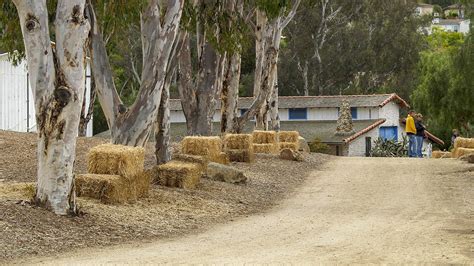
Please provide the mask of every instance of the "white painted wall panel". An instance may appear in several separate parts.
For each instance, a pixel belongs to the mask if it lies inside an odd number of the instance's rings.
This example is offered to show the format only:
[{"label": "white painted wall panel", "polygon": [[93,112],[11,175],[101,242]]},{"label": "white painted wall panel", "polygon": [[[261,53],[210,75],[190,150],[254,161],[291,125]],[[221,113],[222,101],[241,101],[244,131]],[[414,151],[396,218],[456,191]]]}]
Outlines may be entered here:
[{"label": "white painted wall panel", "polygon": [[374,141],[378,138],[379,134],[379,127],[378,127],[374,129],[361,136],[360,136],[349,144],[348,155],[349,156],[360,156],[365,157],[365,149],[366,149],[365,145],[366,137],[371,137],[372,144],[372,148],[374,145]]},{"label": "white painted wall panel", "polygon": [[394,102],[389,102],[389,103],[382,107],[379,111],[380,118],[385,118],[386,120],[387,121],[380,126],[397,126],[398,128],[398,140],[402,140],[402,134],[404,131],[400,124],[399,120],[400,116],[400,109],[399,105]]},{"label": "white painted wall panel", "polygon": [[[34,99],[31,89],[29,86],[27,70],[25,61],[21,62],[18,66],[14,66],[11,62],[8,61],[8,54],[4,54],[0,56],[0,129],[23,132],[32,132],[36,131],[36,123]],[[87,98],[87,107],[89,103],[90,78],[86,79]],[[92,137],[92,119],[88,126],[87,135]],[[89,75],[91,70],[87,70]]]}]

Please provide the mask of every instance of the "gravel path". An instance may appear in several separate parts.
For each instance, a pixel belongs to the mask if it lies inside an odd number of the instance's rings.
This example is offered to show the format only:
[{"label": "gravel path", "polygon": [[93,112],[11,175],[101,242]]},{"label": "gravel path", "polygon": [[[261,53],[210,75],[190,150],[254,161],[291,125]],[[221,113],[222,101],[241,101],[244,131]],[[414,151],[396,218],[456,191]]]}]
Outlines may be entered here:
[{"label": "gravel path", "polygon": [[293,263],[401,263],[474,263],[474,168],[467,164],[449,159],[445,160],[369,158],[338,158],[329,162],[323,170],[313,171],[306,183],[294,196],[269,212],[234,221],[197,234],[145,244],[140,244],[97,250],[84,250],[56,257],[39,259],[30,262],[52,264],[74,264],[130,263],[134,264],[151,263]]}]

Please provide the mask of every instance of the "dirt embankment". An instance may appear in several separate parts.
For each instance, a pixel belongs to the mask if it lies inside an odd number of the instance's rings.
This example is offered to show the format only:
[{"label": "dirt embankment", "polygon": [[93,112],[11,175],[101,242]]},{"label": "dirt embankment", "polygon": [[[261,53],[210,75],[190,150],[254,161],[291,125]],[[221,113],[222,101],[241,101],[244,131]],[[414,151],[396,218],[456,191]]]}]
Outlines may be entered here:
[{"label": "dirt embankment", "polygon": [[[58,217],[49,212],[33,207],[21,201],[26,199],[21,190],[11,188],[17,182],[33,182],[36,178],[36,134],[29,134],[0,131],[0,261],[8,261],[14,259],[55,254],[86,247],[96,247],[135,242],[152,241],[176,236],[211,228],[217,224],[231,221],[237,218],[266,210],[278,203],[303,183],[311,170],[321,167],[328,157],[320,155],[308,155],[305,162],[300,163],[281,160],[275,157],[259,156],[256,163],[250,164],[239,163],[234,165],[245,172],[250,181],[243,185],[235,185],[204,179],[196,190],[185,190],[154,186],[151,191],[150,196],[135,203],[120,206],[112,205],[105,205],[93,200],[79,199],[80,208],[85,214],[79,217]],[[81,173],[86,172],[86,154],[90,148],[107,141],[99,138],[79,138],[77,148],[76,172]],[[154,165],[153,145],[148,145],[146,157],[146,167]]]}]

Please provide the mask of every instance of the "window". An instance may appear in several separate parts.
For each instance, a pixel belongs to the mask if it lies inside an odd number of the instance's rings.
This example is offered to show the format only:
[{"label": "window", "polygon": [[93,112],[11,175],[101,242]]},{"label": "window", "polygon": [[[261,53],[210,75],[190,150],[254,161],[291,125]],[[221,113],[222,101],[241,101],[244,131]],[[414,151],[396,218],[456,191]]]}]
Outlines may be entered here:
[{"label": "window", "polygon": [[352,119],[357,119],[357,108],[355,107],[351,107],[351,113]]},{"label": "window", "polygon": [[382,139],[387,140],[398,140],[398,127],[396,126],[391,126],[387,127],[380,127],[379,135]]},{"label": "window", "polygon": [[292,120],[306,120],[307,118],[307,109],[305,108],[290,108],[289,111],[289,119]]}]

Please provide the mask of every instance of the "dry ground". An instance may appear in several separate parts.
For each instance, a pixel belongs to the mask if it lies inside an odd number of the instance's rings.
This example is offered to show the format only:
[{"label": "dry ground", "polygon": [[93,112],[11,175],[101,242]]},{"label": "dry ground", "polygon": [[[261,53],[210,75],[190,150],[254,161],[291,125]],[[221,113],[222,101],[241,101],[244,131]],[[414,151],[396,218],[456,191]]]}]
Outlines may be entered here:
[{"label": "dry ground", "polygon": [[[220,265],[225,263],[244,264],[276,263],[281,264],[366,264],[406,263],[411,264],[474,264],[474,166],[452,159],[439,160],[431,159],[365,158],[338,158],[328,162],[323,169],[312,171],[304,186],[298,188],[293,196],[271,211],[221,225],[200,233],[167,240],[159,240],[153,243],[102,249],[90,249],[73,252],[57,257],[44,258],[26,262],[69,265],[73,263],[78,265],[97,264],[151,264],[166,263],[172,265],[193,263],[216,264]],[[298,172],[292,176],[297,179]]]},{"label": "dry ground", "polygon": [[[23,200],[27,200],[23,182],[33,182],[36,178],[36,134],[29,134],[0,131],[0,263],[28,257],[50,255],[83,248],[106,246],[126,243],[154,241],[212,228],[217,224],[231,221],[237,218],[266,210],[282,200],[297,187],[301,185],[311,170],[320,167],[329,157],[320,155],[308,155],[305,162],[299,163],[280,160],[274,157],[258,157],[257,162],[251,165],[242,163],[234,165],[247,173],[249,180],[245,185],[234,185],[204,179],[196,190],[184,190],[160,187],[153,187],[149,198],[143,199],[134,204],[119,206],[101,204],[93,200],[79,199],[79,203],[84,214],[79,217],[58,217],[48,212],[31,206]],[[89,148],[107,141],[99,138],[79,138],[75,169],[78,173],[86,172],[86,155]],[[146,165],[150,168],[154,163],[153,148],[150,144],[147,148]]]}]

